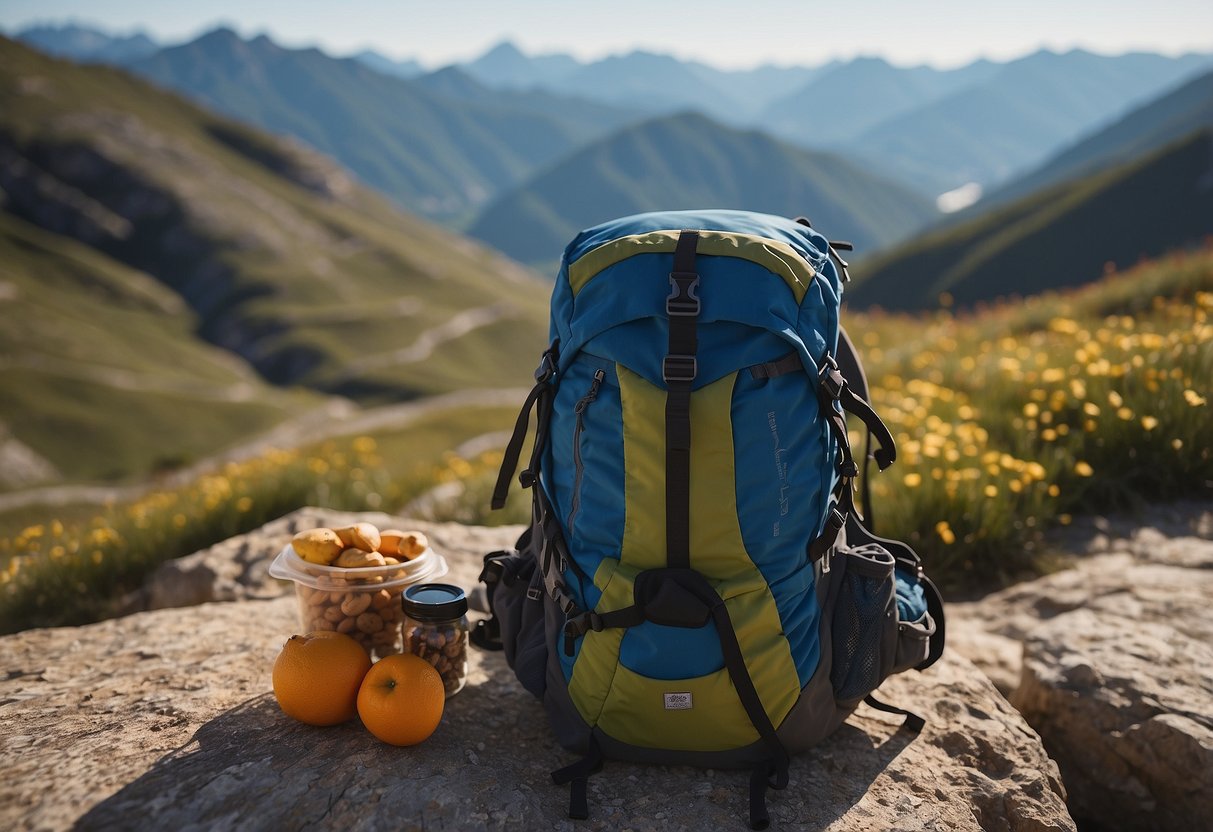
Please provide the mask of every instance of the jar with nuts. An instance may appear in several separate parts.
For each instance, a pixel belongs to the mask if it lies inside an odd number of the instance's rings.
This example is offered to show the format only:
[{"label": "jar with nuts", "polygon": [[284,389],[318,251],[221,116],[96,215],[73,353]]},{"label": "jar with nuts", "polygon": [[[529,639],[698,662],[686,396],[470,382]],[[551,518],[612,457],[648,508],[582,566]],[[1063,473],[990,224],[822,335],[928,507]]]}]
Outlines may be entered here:
[{"label": "jar with nuts", "polygon": [[402,601],[404,616],[403,631],[404,649],[430,662],[439,671],[448,698],[462,689],[467,680],[468,624],[467,616],[468,604],[464,590],[452,585],[431,583],[412,586],[404,591]]}]

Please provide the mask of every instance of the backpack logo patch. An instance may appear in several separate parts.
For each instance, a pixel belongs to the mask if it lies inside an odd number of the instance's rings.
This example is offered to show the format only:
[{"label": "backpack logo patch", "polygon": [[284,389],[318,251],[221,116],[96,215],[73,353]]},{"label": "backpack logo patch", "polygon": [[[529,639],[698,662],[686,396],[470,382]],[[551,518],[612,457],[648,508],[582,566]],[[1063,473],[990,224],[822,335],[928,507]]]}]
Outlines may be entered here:
[{"label": "backpack logo patch", "polygon": [[686,710],[692,708],[692,692],[671,692],[663,694],[665,710]]},{"label": "backpack logo patch", "polygon": [[[783,459],[786,449],[781,446],[775,411],[770,411],[767,415],[769,428],[772,440],[775,470],[779,485],[779,517],[787,516],[789,510],[787,464]],[[772,537],[779,537],[781,520],[777,520],[773,523]]]}]

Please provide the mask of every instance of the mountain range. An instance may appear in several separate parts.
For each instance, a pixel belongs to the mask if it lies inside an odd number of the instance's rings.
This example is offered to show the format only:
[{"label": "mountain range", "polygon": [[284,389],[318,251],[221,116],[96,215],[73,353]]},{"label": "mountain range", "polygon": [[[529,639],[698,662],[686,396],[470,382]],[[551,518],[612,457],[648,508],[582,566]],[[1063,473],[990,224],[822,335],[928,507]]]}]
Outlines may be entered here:
[{"label": "mountain range", "polygon": [[817,73],[812,80],[766,105],[756,121],[780,136],[805,146],[826,147],[848,142],[887,120],[915,110],[960,89],[984,82],[1000,70],[1000,66],[983,59],[956,70],[943,71],[925,66],[902,68],[893,66],[882,58],[864,57],[836,65]]},{"label": "mountain range", "polygon": [[[973,181],[988,191],[1044,161],[1052,153],[1123,114],[1129,105],[1163,91],[1210,62],[1207,54],[1166,58],[1154,55],[1098,56],[1076,50],[1060,55],[1045,50],[1002,65],[982,60],[959,68],[895,67],[878,58],[732,71],[640,51],[585,63],[563,54],[528,56],[506,41],[459,68],[419,74],[420,65],[366,51],[343,61],[313,50],[282,50],[263,36],[246,41],[220,29],[194,41],[206,48],[170,48],[155,57],[129,61],[137,71],[230,115],[300,139],[329,154],[405,206],[462,228],[471,225],[479,208],[593,140],[648,115],[695,109],[729,125],[759,128],[809,148],[829,149],[933,196]],[[398,82],[382,86],[351,70],[359,65]],[[60,42],[82,41],[80,26],[60,31]],[[29,35],[46,41],[55,31],[43,26]],[[92,31],[85,40],[104,41],[104,32]]]},{"label": "mountain range", "polygon": [[1137,109],[1104,129],[1088,135],[1063,150],[1037,169],[1013,180],[1010,184],[990,195],[981,205],[984,210],[1054,183],[1076,178],[1141,156],[1205,127],[1213,127],[1213,72],[1207,72]]},{"label": "mountain range", "polygon": [[[419,66],[368,53],[341,60],[314,49],[284,49],[263,36],[249,40],[219,29],[192,42],[128,62],[131,69],[213,107],[331,154],[364,181],[405,206],[464,229],[527,263],[549,265],[576,230],[612,215],[666,207],[726,205],[809,215],[838,236],[850,236],[866,250],[895,243],[934,218],[926,197],[968,181],[997,189],[992,197],[944,224],[940,234],[1044,186],[1101,171],[1155,151],[1209,120],[1204,111],[1208,90],[1199,80],[1183,83],[1209,64],[1209,56],[1102,55],[1042,51],[1004,64],[981,60],[957,69],[901,68],[874,57],[810,66],[727,71],[662,55],[635,52],[586,63],[558,54],[527,56],[508,42],[461,66],[417,74]],[[1154,109],[1126,116],[1130,104],[1151,101]],[[679,106],[718,117],[671,111]],[[738,127],[756,121],[762,130]]]},{"label": "mountain range", "polygon": [[966,87],[885,121],[848,142],[849,151],[914,185],[936,194],[973,181],[985,186],[996,185],[1045,161],[1049,156],[1085,134],[1101,128],[1133,108],[1166,91],[1210,65],[1208,55],[1188,55],[1176,58],[1141,53],[1107,57],[1076,50],[1062,54],[1043,51],[1009,63],[980,83]]},{"label": "mountain range", "polygon": [[1098,55],[1078,49],[1062,53],[1043,50],[1003,64],[982,59],[957,68],[940,70],[927,66],[897,67],[876,56],[815,65],[725,71],[700,63],[639,51],[583,64],[559,53],[529,58],[507,41],[462,67],[488,88],[557,91],[653,114],[693,109],[729,125],[759,129],[809,149],[826,149],[848,156],[934,196],[973,181],[990,190],[1044,161],[1053,153],[1213,64],[1210,54],[1188,54],[1172,58],[1153,54]]},{"label": "mountain range", "polygon": [[315,49],[285,49],[263,36],[245,41],[229,29],[217,29],[183,46],[171,47],[129,64],[130,69],[162,86],[177,90],[217,111],[279,134],[292,136],[339,160],[366,182],[402,203],[431,216],[449,219],[461,216],[539,167],[553,161],[596,135],[617,116],[610,110],[597,121],[587,118],[584,109],[575,116],[527,110],[523,101],[462,98],[453,100],[399,77],[373,71],[357,60],[333,58]]},{"label": "mountain range", "polygon": [[794,216],[804,214],[828,234],[853,241],[863,251],[894,241],[930,221],[937,214],[930,199],[866,171],[841,156],[803,150],[754,131],[743,131],[722,125],[696,112],[656,118],[623,130],[589,145],[488,205],[468,232],[522,262],[549,265],[578,230],[615,217],[652,210],[730,207]]},{"label": "mountain range", "polygon": [[126,35],[115,35],[96,28],[73,23],[62,25],[35,25],[22,29],[17,38],[47,54],[83,62],[121,64],[151,55],[161,47],[147,34],[141,31]]}]

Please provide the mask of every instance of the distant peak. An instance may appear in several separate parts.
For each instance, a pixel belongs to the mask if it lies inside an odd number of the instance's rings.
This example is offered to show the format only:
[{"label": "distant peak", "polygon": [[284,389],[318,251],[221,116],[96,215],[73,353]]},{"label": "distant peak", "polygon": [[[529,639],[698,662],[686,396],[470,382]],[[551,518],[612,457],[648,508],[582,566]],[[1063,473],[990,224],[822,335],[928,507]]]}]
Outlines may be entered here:
[{"label": "distant peak", "polygon": [[211,40],[241,40],[239,34],[232,28],[226,25],[222,25],[209,30],[197,38],[198,41]]},{"label": "distant peak", "polygon": [[220,26],[206,32],[195,39],[193,43],[205,46],[231,46],[237,44],[244,44],[243,40],[235,30],[227,26]]},{"label": "distant peak", "polygon": [[872,55],[858,55],[849,62],[853,65],[862,66],[874,66],[887,67],[891,66],[886,59],[880,56]]},{"label": "distant peak", "polygon": [[495,58],[512,57],[526,58],[525,54],[510,40],[504,40],[493,47],[481,57],[491,57]]}]

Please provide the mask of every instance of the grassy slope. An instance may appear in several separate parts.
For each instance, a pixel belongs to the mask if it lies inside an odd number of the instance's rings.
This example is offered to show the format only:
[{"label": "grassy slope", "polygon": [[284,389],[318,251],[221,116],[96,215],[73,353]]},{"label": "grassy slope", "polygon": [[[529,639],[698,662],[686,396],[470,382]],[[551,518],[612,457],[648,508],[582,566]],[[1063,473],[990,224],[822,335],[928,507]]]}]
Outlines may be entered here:
[{"label": "grassy slope", "polygon": [[[514,366],[530,366],[544,336],[546,291],[515,265],[466,240],[396,211],[323,159],[214,116],[117,70],[56,62],[8,41],[0,41],[0,144],[33,171],[9,190],[8,210],[55,230],[89,237],[93,246],[154,276],[181,295],[198,315],[202,336],[241,355],[274,383],[296,383],[357,396],[400,398],[459,388],[470,380],[485,382]],[[401,350],[468,307],[491,307],[518,324],[496,334],[494,361],[478,370],[464,366],[466,350],[440,348],[428,360],[388,363],[366,372],[351,369],[361,357]],[[106,230],[116,222],[131,225],[127,235]],[[70,195],[56,202],[47,193]]]},{"label": "grassy slope", "polygon": [[[342,393],[367,402],[398,400],[471,387],[515,387],[526,383],[546,334],[546,288],[527,272],[473,242],[399,212],[320,157],[224,120],[115,69],[72,66],[0,38],[0,255],[7,321],[0,335],[0,428],[53,465],[66,482],[127,480],[153,469],[212,454],[320,401],[313,392],[285,392],[268,384]],[[454,442],[468,433],[462,426],[450,433]]]},{"label": "grassy slope", "polygon": [[762,134],[731,129],[694,113],[651,120],[625,129],[582,150],[488,206],[469,232],[524,262],[545,262],[557,257],[572,236],[581,229],[616,217],[649,210],[721,207],[756,210],[793,216],[807,214],[817,227],[837,238],[852,239],[861,249],[887,243],[929,220],[935,213],[928,200],[895,183],[872,176],[839,157],[797,149]]},{"label": "grassy slope", "polygon": [[966,304],[1012,295],[1024,296],[1050,289],[1097,280],[1110,262],[1118,268],[1196,242],[1213,231],[1213,190],[1207,182],[1213,159],[1213,132],[1206,129],[1143,159],[1081,180],[1048,188],[967,222],[928,234],[854,269],[856,284],[847,291],[851,304],[860,307],[878,304],[888,309],[912,309],[936,306],[940,293],[949,292],[957,303]]},{"label": "grassy slope", "polygon": [[876,532],[910,541],[925,558],[929,570],[949,585],[987,584],[1015,579],[1039,566],[1041,532],[1075,514],[1126,510],[1154,500],[1201,499],[1213,495],[1213,421],[1208,417],[1213,381],[1213,247],[1149,262],[1082,288],[1034,296],[1019,302],[994,304],[977,313],[887,314],[848,311],[843,320],[863,354],[874,406],[897,439],[898,463],[874,479]]},{"label": "grassy slope", "polygon": [[0,337],[0,420],[17,439],[52,464],[66,480],[113,480],[206,455],[315,403],[319,397],[302,391],[286,392],[267,386],[247,366],[193,336],[194,316],[178,297],[146,275],[127,268],[82,245],[0,213],[0,305],[5,321]]}]

